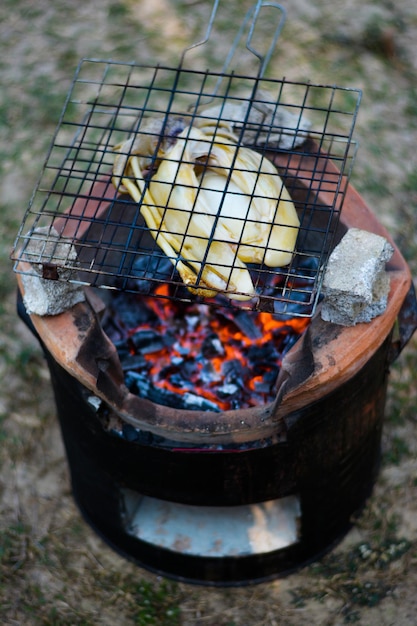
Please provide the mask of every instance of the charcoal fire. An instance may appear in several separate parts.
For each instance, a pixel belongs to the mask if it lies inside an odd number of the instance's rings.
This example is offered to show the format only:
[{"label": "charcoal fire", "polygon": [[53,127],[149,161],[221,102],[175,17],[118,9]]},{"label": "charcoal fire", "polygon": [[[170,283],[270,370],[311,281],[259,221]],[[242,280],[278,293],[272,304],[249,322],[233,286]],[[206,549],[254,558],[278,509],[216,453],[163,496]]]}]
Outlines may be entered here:
[{"label": "charcoal fire", "polygon": [[169,285],[163,284],[151,295],[146,297],[135,294],[117,294],[111,301],[103,325],[104,329],[117,348],[125,375],[125,382],[131,392],[160,404],[187,410],[223,411],[263,405],[273,400],[276,394],[275,384],[283,357],[294,344],[307,326],[309,320],[305,318],[291,318],[285,321],[269,313],[257,313],[239,309],[235,311],[208,304],[173,301],[169,299]]}]

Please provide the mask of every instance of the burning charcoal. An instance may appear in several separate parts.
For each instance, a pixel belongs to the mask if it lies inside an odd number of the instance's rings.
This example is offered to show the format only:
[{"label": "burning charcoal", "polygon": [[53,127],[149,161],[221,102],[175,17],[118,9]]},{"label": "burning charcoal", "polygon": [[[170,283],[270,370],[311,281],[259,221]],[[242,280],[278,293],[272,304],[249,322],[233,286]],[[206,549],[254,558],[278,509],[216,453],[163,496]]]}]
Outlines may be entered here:
[{"label": "burning charcoal", "polygon": [[278,271],[274,272],[269,272],[258,273],[257,280],[257,286],[261,293],[265,296],[270,296],[275,294],[278,289],[281,292],[285,285],[285,276]]},{"label": "burning charcoal", "polygon": [[[183,361],[183,357],[178,355],[173,354],[171,361],[172,365],[179,367],[180,367]],[[178,348],[177,344],[173,344],[173,350],[178,351],[177,348]]]},{"label": "burning charcoal", "polygon": [[279,366],[272,366],[268,369],[263,371],[260,377],[255,377],[254,382],[254,389],[256,393],[267,394],[271,394],[271,392],[278,376],[279,370]]},{"label": "burning charcoal", "polygon": [[242,310],[237,312],[235,316],[235,324],[244,335],[250,339],[254,340],[262,338],[262,332],[259,328],[254,321],[254,315]]},{"label": "burning charcoal", "polygon": [[274,301],[274,313],[278,319],[288,319],[288,316],[294,316],[302,314],[304,315],[308,315],[313,312],[313,303],[310,308],[307,305],[311,297],[307,289],[304,291],[297,291],[293,289],[291,292],[291,302],[285,302],[285,300],[281,301],[278,299]]},{"label": "burning charcoal", "polygon": [[[188,381],[185,380],[183,374],[182,376],[182,371],[178,371],[178,372],[171,374],[172,375],[165,377],[170,380],[169,381],[171,385],[178,388],[178,390],[180,390],[186,387]],[[163,378],[163,369],[161,372],[161,378]]]},{"label": "burning charcoal", "polygon": [[[255,406],[272,400],[275,394],[274,387],[282,357],[298,339],[301,333],[298,323],[293,323],[286,318],[286,323],[237,308],[233,311],[199,303],[168,302],[161,296],[166,290],[163,284],[156,291],[161,297],[137,297],[127,294],[116,295],[114,301],[121,313],[114,307],[109,309],[104,330],[110,332],[121,362],[127,386],[131,391],[156,403],[189,410],[229,410]],[[150,321],[140,324],[136,322],[144,319]],[[132,323],[130,327],[125,325],[126,319]]]},{"label": "burning charcoal", "polygon": [[219,356],[223,356],[225,352],[222,344],[217,334],[212,333],[207,336],[203,342],[201,350],[202,350],[202,354],[204,358],[209,359]]},{"label": "burning charcoal", "polygon": [[297,271],[300,276],[299,278],[301,281],[303,276],[307,280],[307,278],[314,278],[319,270],[320,266],[320,261],[319,250],[321,248],[322,242],[321,238],[322,237],[318,236],[318,243],[319,249],[316,250],[310,248],[308,251],[311,254],[298,254],[295,258],[293,266]]},{"label": "burning charcoal", "polygon": [[123,347],[125,343],[126,330],[121,326],[118,319],[116,315],[112,315],[110,316],[107,311],[107,315],[103,319],[103,327],[106,333],[109,338],[116,346],[119,345]]},{"label": "burning charcoal", "polygon": [[169,365],[161,370],[158,376],[159,380],[169,379],[172,384],[181,388],[198,377],[199,373],[196,363],[194,359],[182,359],[180,364],[175,366]]},{"label": "burning charcoal", "polygon": [[156,386],[151,381],[147,373],[143,373],[129,372],[126,378],[126,384],[130,391],[157,404],[169,406],[176,408],[182,408],[182,395],[170,391]]},{"label": "burning charcoal", "polygon": [[147,367],[147,362],[144,356],[140,353],[132,354],[128,348],[124,346],[118,346],[116,343],[116,348],[118,353],[122,368],[125,371],[134,370],[138,370]]},{"label": "burning charcoal", "polygon": [[311,312],[315,303],[311,302],[311,311],[308,306],[311,299],[311,291],[320,269],[319,264],[319,259],[314,256],[298,254],[292,264],[292,271],[295,275],[288,277],[287,273],[280,275],[279,271],[269,273],[265,272],[260,276],[259,287],[262,292],[261,300],[262,304],[261,311],[267,311],[274,314],[279,319],[288,319],[288,316],[307,315]]},{"label": "burning charcoal", "polygon": [[274,385],[279,373],[280,367],[276,364],[272,366],[264,373],[264,379],[267,384],[269,384],[270,389],[272,385]]},{"label": "burning charcoal", "polygon": [[244,387],[245,375],[245,369],[241,363],[238,359],[232,359],[232,360],[225,362],[223,368],[223,373],[225,384],[237,384],[240,388]]},{"label": "burning charcoal", "polygon": [[148,374],[145,372],[141,372],[127,371],[125,377],[125,383],[130,392],[146,398],[148,397],[148,393],[151,383]]},{"label": "burning charcoal", "polygon": [[187,392],[182,394],[173,392],[164,388],[159,387],[155,385],[150,381],[149,376],[145,373],[128,372],[125,382],[130,391],[157,404],[168,406],[174,408],[192,410],[207,410],[219,412],[219,408],[215,403],[208,400],[203,397]]},{"label": "burning charcoal", "polygon": [[109,313],[108,317],[112,322],[114,324],[118,324],[118,326],[127,329],[137,328],[143,324],[151,324],[156,321],[156,317],[153,311],[149,308],[141,304],[137,297],[133,294],[120,293],[113,296],[112,305],[109,309]]},{"label": "burning charcoal", "polygon": [[222,380],[224,378],[216,371],[211,362],[206,362],[200,370],[199,374],[199,378],[202,385],[212,385]]},{"label": "burning charcoal", "polygon": [[250,346],[247,352],[247,356],[251,364],[255,366],[263,363],[270,364],[274,364],[279,356],[274,345],[270,342],[260,345],[254,345]]},{"label": "burning charcoal", "polygon": [[182,397],[184,401],[184,406],[180,408],[191,410],[208,410],[218,412],[220,411],[219,407],[213,402],[201,396],[192,393],[186,392]]},{"label": "burning charcoal", "polygon": [[254,391],[259,394],[269,394],[271,391],[271,385],[263,380],[264,379],[260,380],[256,380],[254,383]]},{"label": "burning charcoal", "polygon": [[148,294],[152,292],[155,279],[164,281],[171,280],[173,272],[171,262],[167,257],[154,254],[145,254],[136,257],[133,267],[133,273],[136,277],[135,284],[139,292],[143,294]]},{"label": "burning charcoal", "polygon": [[185,373],[185,367],[176,367],[169,366],[160,370],[158,377],[154,380],[155,384],[158,384],[158,381],[169,381],[170,385],[177,388],[179,393],[181,393],[181,390],[186,389],[189,384],[189,380]]},{"label": "burning charcoal", "polygon": [[248,311],[236,309],[237,310],[228,310],[226,309],[218,312],[218,316],[226,318],[229,322],[235,326],[248,338],[253,340],[262,338],[262,333],[259,327],[254,322],[253,316],[248,313]]},{"label": "burning charcoal", "polygon": [[168,334],[164,335],[152,329],[145,328],[139,330],[130,338],[136,350],[137,350],[143,354],[147,354],[159,351],[168,345],[172,344],[172,339]]},{"label": "burning charcoal", "polygon": [[193,381],[199,377],[199,368],[195,358],[192,358],[184,360],[181,370],[181,374],[188,380]]},{"label": "burning charcoal", "polygon": [[197,327],[207,321],[208,315],[208,307],[205,305],[190,305],[186,310],[183,317],[186,323],[186,327],[188,332],[194,331]]},{"label": "burning charcoal", "polygon": [[187,315],[185,316],[185,320],[187,324],[187,330],[190,331],[192,330],[199,324],[200,320],[198,314],[193,314],[191,315]]},{"label": "burning charcoal", "polygon": [[190,347],[184,345],[180,342],[176,342],[172,344],[173,351],[174,350],[177,354],[178,352],[178,356],[174,356],[172,359],[172,363],[175,365],[180,365],[183,361],[185,356],[189,355],[190,351]]},{"label": "burning charcoal", "polygon": [[289,327],[286,333],[282,333],[280,338],[281,340],[279,346],[281,357],[281,360],[285,354],[286,354],[299,339],[301,335],[294,332],[293,328]]},{"label": "burning charcoal", "polygon": [[234,383],[225,383],[225,384],[219,387],[218,386],[217,393],[219,398],[222,399],[227,399],[231,397],[236,396],[239,392],[240,394],[240,387]]}]

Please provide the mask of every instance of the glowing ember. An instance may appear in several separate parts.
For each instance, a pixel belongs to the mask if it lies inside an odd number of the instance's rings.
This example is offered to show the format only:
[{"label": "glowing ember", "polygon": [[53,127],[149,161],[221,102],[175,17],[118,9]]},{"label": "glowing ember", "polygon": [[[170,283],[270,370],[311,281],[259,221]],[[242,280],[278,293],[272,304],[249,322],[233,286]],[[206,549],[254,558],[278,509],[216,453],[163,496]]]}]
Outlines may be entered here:
[{"label": "glowing ember", "polygon": [[155,290],[156,297],[127,294],[116,294],[109,307],[104,329],[117,347],[129,391],[158,403],[180,408],[218,411],[251,407],[271,402],[276,395],[274,387],[284,354],[292,347],[310,320],[303,318],[293,318],[284,322],[267,313],[255,313],[240,309],[224,309],[206,304],[172,301],[161,296],[169,296],[168,286],[162,285]]}]

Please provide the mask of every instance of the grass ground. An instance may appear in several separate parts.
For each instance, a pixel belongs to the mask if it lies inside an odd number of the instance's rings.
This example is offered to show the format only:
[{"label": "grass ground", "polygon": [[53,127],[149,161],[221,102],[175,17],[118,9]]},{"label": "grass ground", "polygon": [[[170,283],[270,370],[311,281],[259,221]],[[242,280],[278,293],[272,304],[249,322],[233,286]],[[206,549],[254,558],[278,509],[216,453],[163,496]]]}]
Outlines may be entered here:
[{"label": "grass ground", "polygon": [[[1,170],[0,275],[0,467],[0,615],[2,625],[85,626],[99,625],[266,626],[333,626],[354,623],[366,626],[411,626],[416,623],[417,549],[417,355],[415,337],[392,368],[383,439],[383,465],[373,494],[355,527],[337,549],[317,563],[283,580],[241,589],[208,589],[168,582],[127,563],[105,546],[83,522],[72,500],[65,457],[57,425],[49,374],[36,342],[15,316],[15,281],[8,258],[15,235],[37,179],[77,63],[83,56],[153,63],[178,58],[184,46],[198,38],[211,4],[202,0],[99,1],[5,0],[0,6],[0,166]],[[356,132],[360,146],[353,175],[354,184],[393,235],[416,277],[417,273],[417,174],[415,148],[417,141],[417,9],[414,0],[350,2],[338,5],[326,0],[284,2],[288,10],[287,23],[269,69],[272,76],[362,88],[363,96]],[[204,53],[211,67],[220,69],[231,30],[249,2],[224,1],[215,36]]]}]

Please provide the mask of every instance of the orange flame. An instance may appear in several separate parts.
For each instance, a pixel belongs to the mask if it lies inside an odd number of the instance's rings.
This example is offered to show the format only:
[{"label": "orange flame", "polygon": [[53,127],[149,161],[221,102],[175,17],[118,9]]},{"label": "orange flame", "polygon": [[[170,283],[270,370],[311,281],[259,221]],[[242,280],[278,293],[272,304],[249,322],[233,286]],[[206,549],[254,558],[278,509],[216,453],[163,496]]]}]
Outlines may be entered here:
[{"label": "orange flame", "polygon": [[[166,346],[144,355],[149,367],[148,373],[155,387],[179,394],[191,393],[202,397],[214,404],[222,410],[227,410],[264,404],[274,399],[274,379],[271,383],[270,389],[265,391],[265,372],[273,373],[278,371],[282,360],[278,356],[281,345],[288,341],[293,343],[305,330],[309,322],[308,318],[292,318],[285,321],[277,319],[270,313],[247,313],[255,331],[248,337],[239,326],[235,324],[232,317],[227,318],[208,305],[179,304],[166,298],[169,294],[169,285],[161,284],[155,291],[155,296],[143,297],[140,301],[154,313],[156,320],[152,328],[164,337],[168,335],[173,338],[172,345]],[[244,399],[239,401],[239,406],[235,406],[233,393],[224,393],[225,375],[225,367],[238,363],[245,377],[240,384]],[[270,346],[277,347],[273,361],[253,364],[248,353],[256,347],[267,352]],[[214,350],[208,356],[204,354],[204,347],[211,336],[217,339]],[[150,329],[149,323],[130,330],[130,336],[143,329]],[[187,375],[181,376],[182,367],[187,369]],[[183,321],[188,317],[192,322]]]}]

